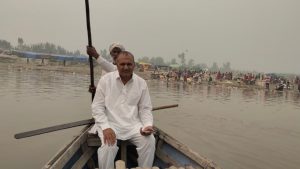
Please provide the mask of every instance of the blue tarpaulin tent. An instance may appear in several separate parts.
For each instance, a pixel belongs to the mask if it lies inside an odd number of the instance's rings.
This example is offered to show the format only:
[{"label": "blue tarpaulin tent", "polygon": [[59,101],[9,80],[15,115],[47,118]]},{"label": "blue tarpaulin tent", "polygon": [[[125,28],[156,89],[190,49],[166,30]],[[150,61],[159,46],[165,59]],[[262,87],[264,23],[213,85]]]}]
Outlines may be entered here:
[{"label": "blue tarpaulin tent", "polygon": [[36,52],[22,51],[14,50],[13,49],[12,54],[16,55],[20,57],[26,58],[37,59],[48,59],[60,61],[71,61],[86,62],[88,61],[88,57],[86,56],[75,56],[61,55],[55,54],[37,53]]}]

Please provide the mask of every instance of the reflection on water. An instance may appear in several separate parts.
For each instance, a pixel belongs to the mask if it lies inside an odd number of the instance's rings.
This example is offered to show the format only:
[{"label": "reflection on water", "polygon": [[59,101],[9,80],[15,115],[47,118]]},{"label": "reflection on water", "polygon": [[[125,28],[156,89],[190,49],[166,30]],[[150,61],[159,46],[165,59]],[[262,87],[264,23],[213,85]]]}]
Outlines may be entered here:
[{"label": "reflection on water", "polygon": [[[296,169],[300,164],[299,160],[300,148],[300,94],[293,91],[285,91],[281,92],[258,90],[249,88],[243,89],[232,87],[209,85],[196,85],[177,83],[167,83],[163,81],[149,80],[148,82],[153,104],[157,106],[178,103],[179,107],[154,112],[155,124],[192,148],[200,154],[208,157],[224,168],[265,168],[279,168],[291,168]],[[1,113],[0,130],[3,136],[0,142],[1,152],[9,152],[5,154],[0,152],[0,168],[40,168],[61,146],[65,145],[80,128],[52,133],[21,140],[14,140],[13,135],[18,132],[69,122],[90,118],[90,95],[87,91],[89,83],[89,76],[83,75],[43,71],[25,70],[12,70],[3,66],[0,70],[0,99]]]},{"label": "reflection on water", "polygon": [[290,91],[261,90],[250,88],[240,88],[227,86],[217,85],[211,85],[185,84],[178,82],[167,83],[163,81],[156,81],[152,80],[154,81],[149,81],[150,88],[152,93],[155,94],[155,98],[160,98],[160,97],[168,99],[176,99],[173,101],[178,101],[178,99],[182,97],[187,98],[204,99],[215,100],[219,102],[224,103],[229,102],[236,99],[241,101],[246,102],[261,104],[270,105],[270,106],[280,104],[289,104],[289,106],[293,106],[293,108],[298,109],[300,108],[299,99],[300,95],[297,91],[289,90]]},{"label": "reflection on water", "polygon": [[149,82],[154,104],[178,101],[180,106],[177,111],[167,110],[169,111],[155,113],[156,121],[157,124],[201,154],[209,157],[225,168],[299,168],[298,155],[300,152],[300,112],[299,93],[292,91],[276,92],[278,91],[267,91],[248,88],[242,89],[232,87],[209,85],[190,85],[179,83],[167,84],[161,81]]}]

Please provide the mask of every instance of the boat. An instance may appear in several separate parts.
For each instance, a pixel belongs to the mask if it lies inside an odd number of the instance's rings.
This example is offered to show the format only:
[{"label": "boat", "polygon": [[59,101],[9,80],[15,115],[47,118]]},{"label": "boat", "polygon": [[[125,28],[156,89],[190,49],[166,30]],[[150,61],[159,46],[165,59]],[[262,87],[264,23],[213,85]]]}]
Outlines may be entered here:
[{"label": "boat", "polygon": [[[185,145],[169,135],[160,129],[155,126],[155,131],[154,135],[156,139],[156,146],[155,157],[153,166],[161,168],[177,167],[201,169],[222,169],[218,165],[211,160],[198,154]],[[97,168],[97,150],[101,143],[100,139],[97,135],[91,134],[88,132],[91,126],[85,126],[82,130],[71,142],[58,151],[58,153],[52,157],[49,161],[42,169],[92,169]],[[126,165],[126,168],[133,168],[137,167],[137,154],[134,146],[126,141],[118,141],[119,151],[116,157],[116,160],[120,159],[124,161]]]},{"label": "boat", "polygon": [[284,84],[280,83],[282,84],[280,84],[277,86],[276,86],[275,90],[279,91],[283,91],[284,87]]},{"label": "boat", "polygon": [[[46,169],[93,169],[98,167],[97,156],[97,150],[101,145],[101,141],[97,135],[93,135],[88,132],[91,128],[91,125],[87,125],[70,143],[65,146],[53,157],[49,161],[43,168]],[[154,135],[156,139],[156,146],[155,157],[153,166],[161,168],[166,168],[174,166],[179,167],[202,169],[222,169],[212,161],[196,153],[189,148],[155,126],[155,131]],[[117,161],[119,157],[124,162],[126,168],[133,168],[137,167],[137,153],[134,146],[126,141],[118,141],[119,151],[116,157]],[[89,1],[85,0],[86,8],[87,27],[88,37],[88,46],[92,47],[90,24],[89,5]],[[93,61],[90,55],[89,60],[90,66],[91,86],[94,86]],[[46,130],[52,128],[54,132],[58,128],[65,128],[66,125],[58,125],[60,126],[46,128]],[[33,133],[38,133],[35,130]],[[92,99],[94,95],[92,92]],[[19,137],[17,134],[15,137]]]}]

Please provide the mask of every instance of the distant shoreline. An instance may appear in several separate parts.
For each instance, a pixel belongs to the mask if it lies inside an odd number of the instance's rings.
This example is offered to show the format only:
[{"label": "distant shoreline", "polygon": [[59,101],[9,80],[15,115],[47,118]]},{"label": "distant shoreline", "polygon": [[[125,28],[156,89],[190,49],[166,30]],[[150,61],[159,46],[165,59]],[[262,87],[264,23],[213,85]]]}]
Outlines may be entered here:
[{"label": "distant shoreline", "polygon": [[[88,63],[81,63],[69,61],[66,61],[65,64],[61,61],[51,61],[47,59],[41,60],[43,59],[33,59],[21,58],[17,56],[11,55],[6,55],[0,54],[0,67],[4,67],[11,68],[18,70],[32,70],[51,71],[55,71],[68,73],[72,73],[88,75],[90,74],[90,68]],[[137,74],[146,80],[151,78],[151,72],[138,72],[136,71]],[[94,63],[94,74],[97,75],[101,76],[101,68],[95,61]]]},{"label": "distant shoreline", "polygon": [[[65,67],[62,62],[57,61],[57,62],[50,61],[46,59],[42,62],[42,60],[40,59],[28,59],[28,64],[26,58],[22,58],[11,56],[13,57],[9,57],[1,55],[0,56],[0,61],[3,67],[4,63],[8,63],[7,66],[16,69],[23,70],[21,69],[32,70],[36,70],[55,71],[66,72],[73,73],[88,74],[89,72],[89,68],[87,64],[79,64],[69,63],[67,61]],[[101,73],[100,69],[95,69],[95,73]]]},{"label": "distant shoreline", "polygon": [[[88,63],[81,63],[69,61],[65,62],[65,66],[62,61],[51,61],[47,59],[46,58],[43,62],[42,59],[31,59],[21,58],[17,56],[0,54],[0,68],[10,68],[21,71],[24,70],[29,70],[50,71],[54,71],[68,73],[88,75],[90,74],[90,70],[89,65]],[[223,80],[225,81],[213,81],[212,85],[221,85],[229,87],[246,88],[251,89],[255,89],[264,90],[265,88],[264,86],[258,85],[249,85],[238,83],[235,81]],[[147,71],[143,72],[135,71],[136,75],[137,74],[146,80],[150,80],[152,72],[151,71]],[[101,67],[96,63],[95,62],[94,68],[94,72],[95,76],[101,75]],[[274,91],[275,87],[275,85],[270,85],[270,87],[269,91]],[[205,82],[198,84],[201,85],[206,85],[208,84],[205,80]],[[175,81],[170,81],[167,83],[175,83]],[[288,91],[295,91],[297,90],[291,89]]]}]

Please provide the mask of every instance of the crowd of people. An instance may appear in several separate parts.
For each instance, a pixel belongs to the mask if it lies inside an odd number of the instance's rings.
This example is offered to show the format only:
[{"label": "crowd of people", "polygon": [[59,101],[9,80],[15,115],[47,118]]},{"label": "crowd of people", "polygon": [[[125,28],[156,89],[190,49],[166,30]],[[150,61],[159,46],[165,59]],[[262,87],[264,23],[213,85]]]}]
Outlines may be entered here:
[{"label": "crowd of people", "polygon": [[174,69],[167,71],[162,71],[154,70],[152,74],[152,79],[157,79],[171,81],[181,81],[184,83],[201,83],[206,82],[210,83],[219,82],[229,82],[247,85],[257,85],[267,88],[265,89],[270,89],[270,85],[275,86],[275,89],[281,90],[285,88],[286,89],[298,88],[300,93],[300,80],[299,76],[291,77],[287,77],[274,74],[253,73],[231,72],[212,72],[205,70],[196,71],[192,70],[186,70],[188,69],[180,70]]}]

